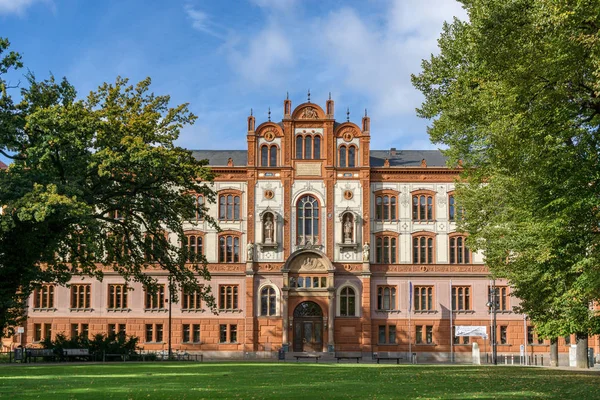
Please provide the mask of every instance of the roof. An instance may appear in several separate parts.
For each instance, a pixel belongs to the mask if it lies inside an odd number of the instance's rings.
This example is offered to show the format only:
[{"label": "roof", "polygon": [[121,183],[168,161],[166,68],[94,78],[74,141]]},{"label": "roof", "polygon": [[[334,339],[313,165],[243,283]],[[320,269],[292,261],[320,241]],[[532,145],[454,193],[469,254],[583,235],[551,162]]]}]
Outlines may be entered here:
[{"label": "roof", "polygon": [[390,150],[370,150],[370,167],[383,167],[386,157],[389,161],[390,167],[420,167],[423,159],[424,159],[428,167],[445,167],[447,159],[439,150],[397,150],[393,148]]},{"label": "roof", "polygon": [[[442,167],[446,166],[446,157],[438,150],[371,150],[370,155],[370,167],[383,167],[386,157],[389,161],[390,167],[420,167],[424,158],[428,167]],[[233,160],[234,166],[247,166],[247,150],[192,150],[192,154],[197,160],[208,159],[211,166],[227,166],[229,157]]]}]

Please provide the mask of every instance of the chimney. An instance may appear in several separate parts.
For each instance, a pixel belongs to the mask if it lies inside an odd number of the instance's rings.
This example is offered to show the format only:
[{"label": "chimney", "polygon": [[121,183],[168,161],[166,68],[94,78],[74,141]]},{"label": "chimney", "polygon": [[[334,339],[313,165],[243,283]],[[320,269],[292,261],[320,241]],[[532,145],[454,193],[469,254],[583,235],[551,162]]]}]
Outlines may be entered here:
[{"label": "chimney", "polygon": [[394,147],[393,146],[390,150],[390,156],[394,157],[395,155],[396,157],[396,148]]}]

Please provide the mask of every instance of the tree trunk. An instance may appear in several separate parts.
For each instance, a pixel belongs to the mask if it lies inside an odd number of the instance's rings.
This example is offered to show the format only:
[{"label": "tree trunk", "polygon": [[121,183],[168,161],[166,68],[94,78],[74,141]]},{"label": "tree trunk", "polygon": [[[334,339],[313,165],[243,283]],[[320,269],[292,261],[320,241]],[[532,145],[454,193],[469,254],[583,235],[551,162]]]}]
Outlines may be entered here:
[{"label": "tree trunk", "polygon": [[553,367],[557,367],[559,366],[558,353],[558,338],[555,337],[550,339],[550,366]]},{"label": "tree trunk", "polygon": [[588,368],[588,337],[587,333],[577,333],[576,336],[577,345],[576,352],[576,368]]}]

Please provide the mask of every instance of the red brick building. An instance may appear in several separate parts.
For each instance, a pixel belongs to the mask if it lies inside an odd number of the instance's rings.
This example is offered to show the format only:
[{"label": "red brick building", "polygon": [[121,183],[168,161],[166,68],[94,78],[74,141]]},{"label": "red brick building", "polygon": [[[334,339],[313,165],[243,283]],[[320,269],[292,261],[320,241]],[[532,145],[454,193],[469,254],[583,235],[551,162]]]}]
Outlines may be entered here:
[{"label": "red brick building", "polygon": [[[209,284],[218,302],[219,315],[212,314],[194,294],[180,294],[179,303],[170,305],[166,275],[159,270],[147,269],[164,285],[157,295],[146,294],[140,284],[133,283],[127,291],[122,277],[108,271],[102,283],[87,277],[74,278],[69,287],[48,286],[34,294],[30,300],[24,345],[34,345],[45,337],[62,332],[69,335],[122,331],[139,337],[143,349],[167,350],[168,310],[171,306],[173,349],[225,357],[268,357],[284,345],[289,351],[338,352],[370,355],[374,352],[403,355],[415,351],[420,358],[447,360],[452,352],[459,357],[470,357],[472,342],[477,341],[482,352],[490,350],[489,340],[453,336],[453,325],[485,326],[491,331],[491,313],[488,305],[491,281],[481,254],[472,254],[464,244],[465,236],[456,230],[456,220],[461,215],[454,203],[453,190],[458,171],[447,167],[439,151],[370,150],[370,119],[366,114],[359,125],[334,120],[334,100],[328,100],[324,108],[309,102],[293,109],[290,99],[283,102],[283,120],[256,125],[253,115],[247,119],[247,150],[193,151],[198,159],[209,159],[211,168],[219,174],[214,183],[218,204],[210,204],[210,215],[219,221],[222,232],[218,232],[202,219],[186,222],[188,239],[185,245],[207,257],[212,278]],[[520,345],[527,344],[527,353],[548,354],[549,342],[537,338],[525,317],[512,311],[517,302],[506,283],[497,280],[497,338],[499,354],[519,354]],[[569,337],[559,339],[559,350],[567,353]],[[600,352],[598,339],[589,343]]]}]

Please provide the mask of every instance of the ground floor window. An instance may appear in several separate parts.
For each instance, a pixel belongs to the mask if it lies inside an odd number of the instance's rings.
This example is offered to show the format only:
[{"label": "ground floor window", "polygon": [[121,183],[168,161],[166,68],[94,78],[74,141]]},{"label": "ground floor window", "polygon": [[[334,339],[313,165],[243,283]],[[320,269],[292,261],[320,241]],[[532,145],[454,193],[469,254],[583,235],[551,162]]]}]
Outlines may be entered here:
[{"label": "ground floor window", "polygon": [[415,338],[416,344],[432,344],[433,342],[433,326],[429,325],[417,325],[416,327]]},{"label": "ground floor window", "polygon": [[183,343],[200,343],[200,324],[183,324],[183,337],[182,339]]},{"label": "ground floor window", "polygon": [[394,325],[379,325],[378,344],[397,344],[396,326]]},{"label": "ground floor window", "polygon": [[146,343],[162,343],[163,341],[163,324],[146,324],[146,335],[145,339]]},{"label": "ground floor window", "polygon": [[220,332],[219,337],[219,343],[237,343],[237,324],[221,324],[219,331]]}]

